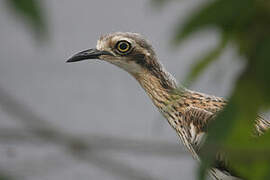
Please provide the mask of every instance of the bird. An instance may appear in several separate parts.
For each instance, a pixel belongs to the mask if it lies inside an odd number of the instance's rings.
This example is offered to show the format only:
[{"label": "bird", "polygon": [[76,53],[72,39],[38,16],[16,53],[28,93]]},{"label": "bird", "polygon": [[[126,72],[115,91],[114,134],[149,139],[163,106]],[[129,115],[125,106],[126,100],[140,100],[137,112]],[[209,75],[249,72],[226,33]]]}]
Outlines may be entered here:
[{"label": "bird", "polygon": [[[226,106],[227,102],[224,98],[214,96],[190,90],[178,84],[176,80],[165,68],[158,59],[158,58],[150,42],[143,36],[137,33],[127,32],[115,32],[107,34],[101,36],[98,40],[95,48],[85,50],[74,55],[65,62],[69,63],[92,59],[96,59],[108,62],[119,67],[128,72],[131,76],[135,78],[148,95],[154,104],[165,118],[173,129],[174,129],[184,145],[196,160],[200,161],[199,152],[200,148],[207,133],[209,123],[214,120],[218,113]],[[211,177],[216,180],[233,179],[239,179],[240,177],[236,174],[227,166],[226,162],[222,157],[217,155],[216,158],[215,163],[209,171]],[[257,134],[262,135],[270,126],[270,122],[259,116],[258,117],[255,122],[255,127]]]}]

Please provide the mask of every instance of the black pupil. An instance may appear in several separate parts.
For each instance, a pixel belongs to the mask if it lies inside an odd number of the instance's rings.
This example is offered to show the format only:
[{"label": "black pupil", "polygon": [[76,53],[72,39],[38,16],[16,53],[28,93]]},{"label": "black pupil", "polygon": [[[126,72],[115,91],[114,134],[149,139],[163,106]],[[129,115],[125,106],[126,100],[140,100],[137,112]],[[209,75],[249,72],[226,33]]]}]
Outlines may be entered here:
[{"label": "black pupil", "polygon": [[126,50],[128,48],[128,44],[123,42],[124,43],[121,43],[119,47],[120,47],[121,50]]}]

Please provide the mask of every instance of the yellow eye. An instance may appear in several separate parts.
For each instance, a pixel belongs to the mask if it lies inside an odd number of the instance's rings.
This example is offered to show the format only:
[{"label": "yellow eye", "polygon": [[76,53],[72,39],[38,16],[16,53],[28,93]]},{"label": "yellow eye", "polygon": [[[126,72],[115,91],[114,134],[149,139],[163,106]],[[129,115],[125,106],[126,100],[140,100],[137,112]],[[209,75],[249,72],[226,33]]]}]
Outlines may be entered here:
[{"label": "yellow eye", "polygon": [[129,51],[131,48],[131,46],[129,42],[125,41],[119,41],[116,46],[117,50],[121,53],[125,53],[129,52]]}]

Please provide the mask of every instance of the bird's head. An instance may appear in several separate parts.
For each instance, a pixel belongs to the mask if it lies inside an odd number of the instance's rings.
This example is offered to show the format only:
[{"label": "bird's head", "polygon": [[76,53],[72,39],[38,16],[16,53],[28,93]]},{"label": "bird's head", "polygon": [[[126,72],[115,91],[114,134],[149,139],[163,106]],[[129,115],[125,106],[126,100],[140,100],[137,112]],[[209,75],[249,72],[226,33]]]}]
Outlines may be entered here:
[{"label": "bird's head", "polygon": [[75,62],[90,59],[98,59],[106,61],[118,66],[123,69],[134,75],[148,71],[151,71],[156,68],[159,68],[159,64],[156,58],[155,52],[154,52],[152,47],[147,40],[146,40],[140,35],[136,33],[127,33],[117,32],[106,35],[101,36],[97,43],[96,48],[86,50],[78,53],[71,57],[67,62]]}]

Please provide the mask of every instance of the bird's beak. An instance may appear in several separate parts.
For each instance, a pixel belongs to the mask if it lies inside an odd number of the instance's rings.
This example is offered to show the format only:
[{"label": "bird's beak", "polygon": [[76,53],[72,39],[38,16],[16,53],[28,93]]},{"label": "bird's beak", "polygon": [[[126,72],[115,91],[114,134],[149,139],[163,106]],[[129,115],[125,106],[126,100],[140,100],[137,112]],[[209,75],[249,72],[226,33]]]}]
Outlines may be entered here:
[{"label": "bird's beak", "polygon": [[106,51],[102,51],[95,49],[89,49],[78,53],[74,55],[66,61],[67,63],[71,62],[75,62],[89,59],[100,59],[98,58],[102,55],[113,55],[110,52]]}]

